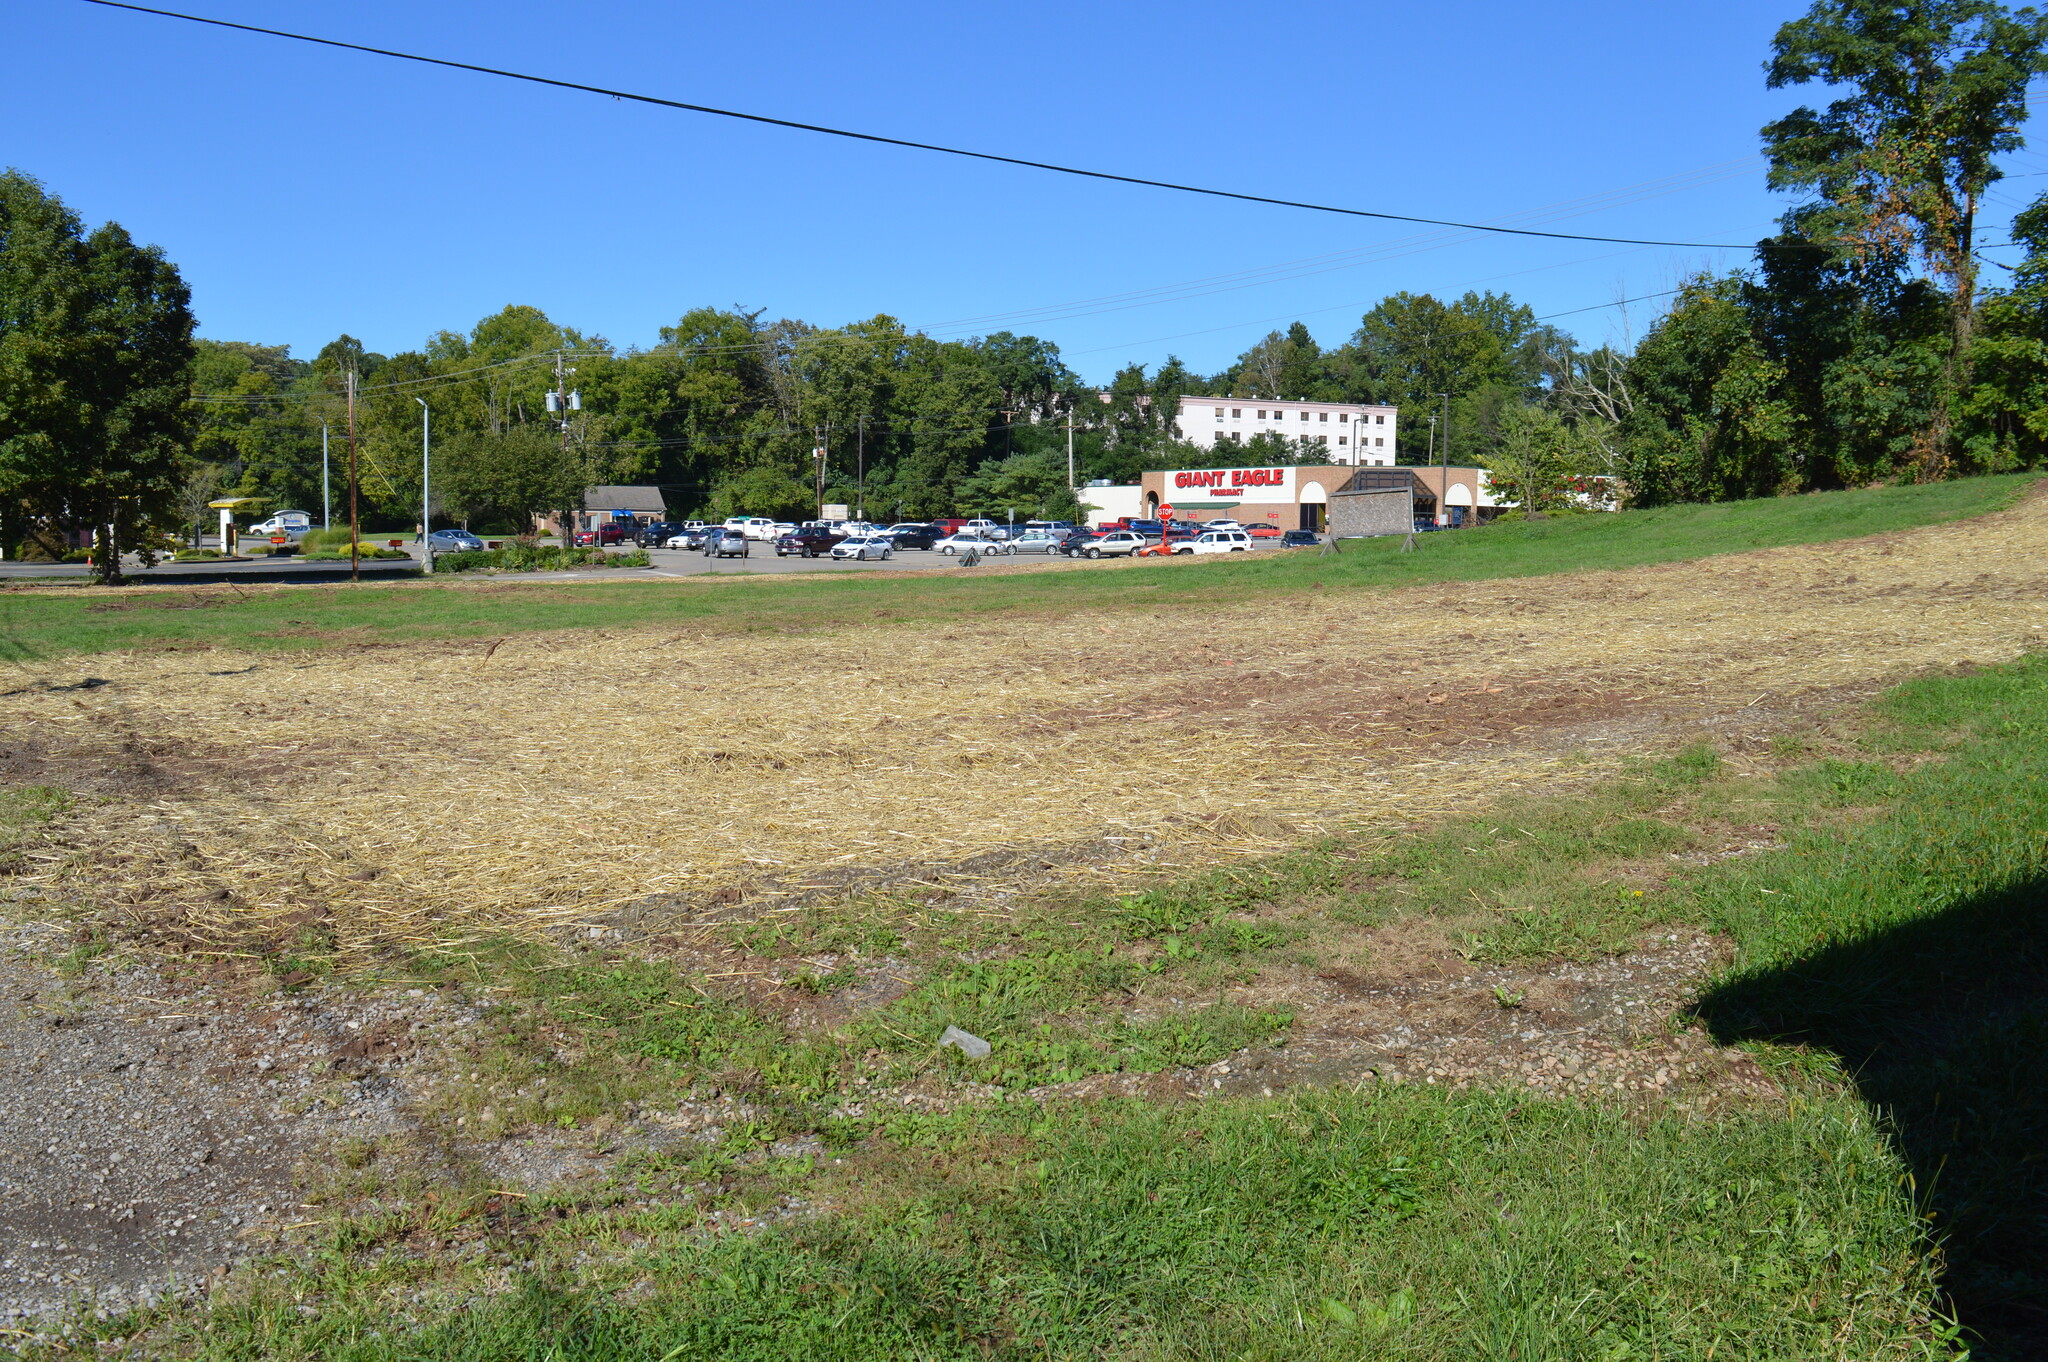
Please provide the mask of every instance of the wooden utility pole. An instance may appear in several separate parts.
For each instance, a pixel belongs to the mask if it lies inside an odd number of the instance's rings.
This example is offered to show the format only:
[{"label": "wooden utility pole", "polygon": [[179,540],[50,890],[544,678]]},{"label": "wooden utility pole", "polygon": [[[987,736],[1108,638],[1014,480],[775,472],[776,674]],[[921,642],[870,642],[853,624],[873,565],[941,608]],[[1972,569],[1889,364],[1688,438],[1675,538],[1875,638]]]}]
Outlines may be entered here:
[{"label": "wooden utility pole", "polygon": [[347,374],[347,407],[349,466],[349,507],[351,538],[351,582],[359,582],[359,533],[356,423],[355,419],[356,371],[352,365]]}]

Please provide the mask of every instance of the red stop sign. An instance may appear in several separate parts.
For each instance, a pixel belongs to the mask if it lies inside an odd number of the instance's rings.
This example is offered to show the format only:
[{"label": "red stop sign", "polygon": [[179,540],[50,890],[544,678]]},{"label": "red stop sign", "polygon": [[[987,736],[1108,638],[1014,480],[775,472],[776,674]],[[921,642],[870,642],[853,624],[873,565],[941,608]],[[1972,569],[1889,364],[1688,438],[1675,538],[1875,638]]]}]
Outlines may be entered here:
[{"label": "red stop sign", "polygon": [[1162,505],[1158,507],[1158,517],[1164,521],[1169,521],[1173,519],[1175,514],[1174,508],[1169,505]]}]

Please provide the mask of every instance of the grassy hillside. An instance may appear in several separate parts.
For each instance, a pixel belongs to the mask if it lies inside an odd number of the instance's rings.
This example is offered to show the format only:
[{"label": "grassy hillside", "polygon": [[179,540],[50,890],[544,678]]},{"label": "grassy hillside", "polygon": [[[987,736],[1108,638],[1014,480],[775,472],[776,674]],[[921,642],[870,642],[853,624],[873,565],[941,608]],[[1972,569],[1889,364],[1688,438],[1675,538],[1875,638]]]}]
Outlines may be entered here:
[{"label": "grassy hillside", "polygon": [[123,594],[20,588],[0,593],[0,655],[18,661],[121,649],[202,646],[296,649],[484,637],[539,630],[685,626],[732,632],[830,628],[849,621],[940,619],[1021,611],[1048,614],[1173,602],[1218,605],[1312,590],[1364,589],[1624,568],[1756,549],[1837,540],[1959,519],[2008,506],[2035,481],[2031,474],[1734,503],[1562,518],[1420,537],[1414,552],[1402,553],[1398,539],[1353,543],[1334,559],[1310,550],[1262,553],[1246,560],[1210,559],[1016,571],[940,567],[932,573],[726,577],[667,580],[398,583],[262,589],[157,585]]}]

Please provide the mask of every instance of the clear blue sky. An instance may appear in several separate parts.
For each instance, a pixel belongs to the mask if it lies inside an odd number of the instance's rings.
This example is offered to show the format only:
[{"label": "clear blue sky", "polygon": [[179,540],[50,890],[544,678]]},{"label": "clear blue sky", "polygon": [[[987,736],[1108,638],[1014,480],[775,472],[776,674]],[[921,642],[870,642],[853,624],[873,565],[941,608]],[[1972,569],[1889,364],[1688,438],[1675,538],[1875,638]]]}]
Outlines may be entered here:
[{"label": "clear blue sky", "polygon": [[[648,344],[688,306],[742,304],[828,326],[883,312],[945,336],[1009,328],[1050,337],[1087,378],[1175,353],[1207,372],[1296,316],[1333,344],[1386,292],[1502,289],[1552,315],[1670,288],[1687,269],[1740,262],[1739,254],[1480,237],[1107,184],[740,123],[56,0],[8,5],[8,79],[0,85],[0,160],[38,177],[92,221],[113,218],[168,252],[192,283],[203,335],[290,345],[303,356],[344,330],[389,354],[517,301],[619,344]],[[608,5],[192,0],[192,12],[736,109],[1153,178],[1423,216],[1489,221],[1565,204],[1537,226],[1605,235],[1746,243],[1767,232],[1783,202],[1764,190],[1756,129],[1799,99],[1762,88],[1771,33],[1803,3],[1357,3],[993,6],[931,3],[692,5],[625,0]],[[1656,303],[1558,318],[1585,341],[1640,334]]]}]

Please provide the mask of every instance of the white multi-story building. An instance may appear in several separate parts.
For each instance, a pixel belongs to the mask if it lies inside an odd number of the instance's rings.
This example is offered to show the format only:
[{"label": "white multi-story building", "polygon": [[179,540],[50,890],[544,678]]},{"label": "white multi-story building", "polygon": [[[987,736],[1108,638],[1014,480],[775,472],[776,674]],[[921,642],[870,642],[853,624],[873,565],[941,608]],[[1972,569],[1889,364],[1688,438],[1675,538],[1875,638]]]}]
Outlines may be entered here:
[{"label": "white multi-story building", "polygon": [[1285,400],[1184,396],[1180,398],[1178,424],[1181,437],[1209,450],[1228,436],[1242,443],[1261,433],[1322,446],[1333,464],[1394,465],[1397,408],[1385,406]]}]

